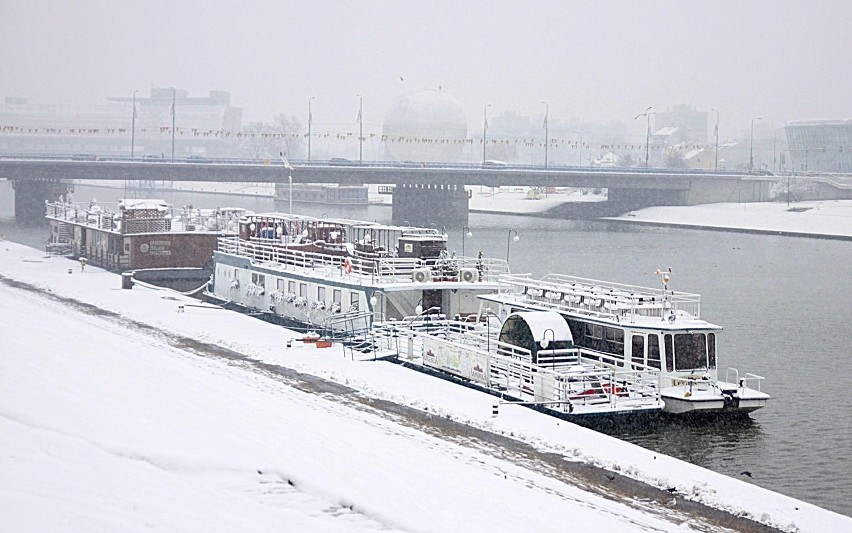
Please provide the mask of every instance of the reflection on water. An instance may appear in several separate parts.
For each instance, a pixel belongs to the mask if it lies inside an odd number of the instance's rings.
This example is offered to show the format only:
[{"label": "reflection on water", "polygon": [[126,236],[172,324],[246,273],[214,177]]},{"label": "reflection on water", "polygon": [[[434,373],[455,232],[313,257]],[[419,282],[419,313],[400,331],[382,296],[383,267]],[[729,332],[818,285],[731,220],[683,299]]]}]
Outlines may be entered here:
[{"label": "reflection on water", "polygon": [[725,417],[710,419],[703,418],[693,419],[688,418],[664,417],[657,421],[635,428],[624,430],[616,428],[605,432],[610,435],[654,451],[679,458],[688,462],[706,467],[718,472],[736,475],[744,470],[755,469],[754,464],[749,464],[748,457],[759,456],[759,450],[764,448],[766,434],[760,424],[748,416],[741,417]]},{"label": "reflection on water", "polygon": [[[725,327],[718,341],[721,378],[729,366],[767,376],[761,388],[773,396],[768,406],[743,419],[705,424],[670,422],[607,432],[622,439],[846,514],[852,514],[852,466],[846,450],[852,449],[852,394],[848,394],[852,360],[847,354],[852,343],[852,328],[848,326],[849,304],[852,299],[852,246],[848,242],[827,240],[639,226],[605,221],[572,221],[503,215],[471,214],[469,225],[473,236],[464,241],[465,254],[473,257],[481,249],[485,255],[504,259],[509,252],[513,272],[541,276],[551,272],[646,286],[656,285],[655,269],[673,267],[671,289],[702,294],[702,318]],[[153,193],[177,207],[190,204],[202,208],[237,205],[257,212],[286,211],[287,205],[274,205],[272,199],[189,193]],[[314,216],[390,222],[390,206],[342,208],[293,204],[296,212]],[[9,219],[11,212],[0,212],[0,232],[35,247],[43,247],[48,228],[16,228]],[[121,191],[78,186],[74,199],[86,202],[93,196],[102,201],[117,202]],[[448,228],[450,248],[461,252],[462,229]],[[509,238],[513,229],[521,236],[517,243]],[[739,474],[744,471],[753,473],[753,479]]]}]

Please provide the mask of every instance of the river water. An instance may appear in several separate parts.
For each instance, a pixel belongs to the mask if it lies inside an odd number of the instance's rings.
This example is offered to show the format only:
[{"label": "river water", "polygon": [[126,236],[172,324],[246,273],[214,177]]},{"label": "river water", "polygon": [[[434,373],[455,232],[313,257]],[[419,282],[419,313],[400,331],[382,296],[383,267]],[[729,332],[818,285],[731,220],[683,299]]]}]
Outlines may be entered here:
[{"label": "river water", "polygon": [[[721,378],[728,366],[767,377],[762,388],[773,396],[768,406],[753,413],[747,422],[706,425],[670,424],[615,434],[621,439],[852,516],[852,422],[852,378],[852,329],[847,322],[852,305],[852,243],[845,241],[658,227],[642,227],[619,222],[554,220],[519,216],[471,213],[469,226],[473,236],[464,242],[466,256],[473,256],[481,249],[486,256],[509,258],[512,272],[539,275],[558,273],[651,287],[660,282],[653,272],[658,268],[673,268],[670,289],[702,294],[702,318],[725,327],[717,342]],[[199,207],[237,206],[260,212],[276,210],[271,199],[192,193],[157,194],[177,207],[189,204]],[[46,225],[31,229],[14,226],[8,192],[0,190],[0,200],[0,235],[40,248],[47,237]],[[391,211],[387,206],[342,209],[296,204],[296,211],[308,215],[390,222]],[[78,186],[74,198],[116,202],[119,190]],[[450,247],[461,253],[462,229],[449,229]],[[753,478],[743,477],[742,471],[751,471]]]}]

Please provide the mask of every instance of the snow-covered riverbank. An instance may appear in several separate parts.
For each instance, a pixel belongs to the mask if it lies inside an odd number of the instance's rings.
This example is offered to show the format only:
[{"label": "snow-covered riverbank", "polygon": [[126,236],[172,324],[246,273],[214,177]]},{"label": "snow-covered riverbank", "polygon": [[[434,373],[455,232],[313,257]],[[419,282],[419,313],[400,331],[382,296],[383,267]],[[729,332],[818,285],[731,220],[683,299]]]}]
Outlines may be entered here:
[{"label": "snow-covered riverbank", "polygon": [[[295,334],[255,319],[208,306],[169,291],[139,287],[122,291],[120,276],[54,256],[4,241],[0,245],[0,306],[5,320],[0,324],[4,347],[0,363],[0,514],[8,530],[123,531],[413,530],[417,531],[559,529],[568,515],[576,527],[610,530],[722,530],[712,518],[688,506],[697,501],[788,531],[838,531],[852,529],[852,519],[525,409],[503,406],[497,419],[490,416],[494,398],[387,363],[350,361],[338,346],[322,350],[296,342],[289,350],[284,341]],[[462,431],[456,422],[562,458],[572,464],[588,464],[674,492],[656,491],[665,497],[625,498],[606,475],[598,484],[576,478],[529,455]],[[382,410],[379,400],[401,406],[393,411]]]}]

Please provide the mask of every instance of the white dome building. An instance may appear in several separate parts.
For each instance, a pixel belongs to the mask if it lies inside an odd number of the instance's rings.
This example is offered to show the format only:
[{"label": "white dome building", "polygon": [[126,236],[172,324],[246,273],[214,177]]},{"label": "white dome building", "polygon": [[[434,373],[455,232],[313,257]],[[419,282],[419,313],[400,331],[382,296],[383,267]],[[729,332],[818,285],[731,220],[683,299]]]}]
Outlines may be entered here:
[{"label": "white dome building", "polygon": [[383,137],[388,153],[395,159],[401,161],[436,162],[457,162],[461,157],[467,138],[467,119],[458,101],[450,95],[439,90],[429,89],[406,94],[399,97],[385,115],[383,126]]}]

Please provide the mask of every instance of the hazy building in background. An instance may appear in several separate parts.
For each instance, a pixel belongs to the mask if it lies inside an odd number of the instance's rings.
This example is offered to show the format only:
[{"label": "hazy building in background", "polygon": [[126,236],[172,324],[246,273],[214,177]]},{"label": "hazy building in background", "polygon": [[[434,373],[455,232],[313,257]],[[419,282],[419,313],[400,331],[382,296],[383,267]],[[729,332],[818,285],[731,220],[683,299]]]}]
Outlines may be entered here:
[{"label": "hazy building in background", "polygon": [[92,154],[99,156],[130,156],[132,148],[135,156],[152,155],[170,158],[172,147],[172,128],[174,112],[174,145],[175,157],[186,157],[190,155],[219,156],[230,156],[241,128],[242,108],[230,106],[230,94],[225,91],[212,91],[206,97],[190,97],[184,89],[153,88],[147,97],[138,92],[135,96],[135,121],[134,116],[134,96],[110,97],[105,104],[57,104],[29,103],[26,98],[7,97],[0,105],[0,153]]},{"label": "hazy building in background", "polygon": [[797,171],[837,172],[846,173],[852,172],[852,118],[843,120],[827,120],[792,122],[785,126],[788,149],[780,154],[780,168],[784,170]]}]

